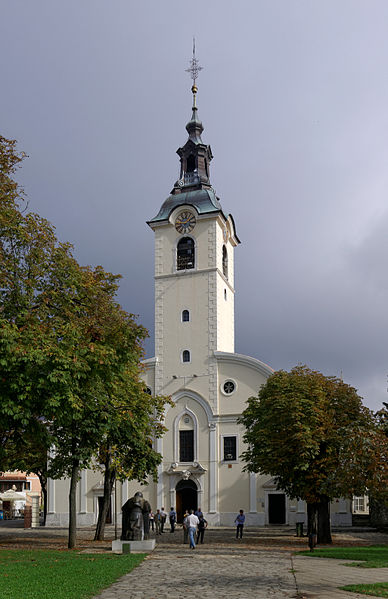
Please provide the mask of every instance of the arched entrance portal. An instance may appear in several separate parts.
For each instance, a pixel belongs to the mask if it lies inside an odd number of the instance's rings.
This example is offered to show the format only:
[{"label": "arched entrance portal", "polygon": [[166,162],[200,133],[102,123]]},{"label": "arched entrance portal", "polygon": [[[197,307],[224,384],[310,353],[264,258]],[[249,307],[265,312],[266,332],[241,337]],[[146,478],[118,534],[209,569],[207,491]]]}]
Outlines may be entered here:
[{"label": "arched entrance portal", "polygon": [[190,480],[180,480],[176,486],[176,501],[177,521],[182,524],[183,520],[183,515],[185,510],[191,509],[196,510],[198,507],[197,490],[198,492],[197,486],[194,481]]}]

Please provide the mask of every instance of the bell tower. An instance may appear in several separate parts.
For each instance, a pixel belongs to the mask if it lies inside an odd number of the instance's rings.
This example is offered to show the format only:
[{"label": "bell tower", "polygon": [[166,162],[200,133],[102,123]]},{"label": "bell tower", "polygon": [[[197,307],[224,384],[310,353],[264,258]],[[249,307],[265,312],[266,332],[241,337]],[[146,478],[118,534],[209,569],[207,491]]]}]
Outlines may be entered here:
[{"label": "bell tower", "polygon": [[203,125],[199,119],[196,98],[198,90],[196,80],[201,69],[196,58],[194,46],[189,72],[193,80],[192,91],[193,101],[191,118],[186,127],[188,138],[185,144],[177,150],[180,161],[180,173],[169,196],[162,205],[157,215],[148,222],[155,235],[155,394],[173,394],[178,384],[197,388],[216,411],[218,404],[218,384],[215,351],[234,352],[234,266],[233,253],[238,241],[232,216],[225,213],[210,181],[210,163],[213,157],[210,146],[202,142]]}]

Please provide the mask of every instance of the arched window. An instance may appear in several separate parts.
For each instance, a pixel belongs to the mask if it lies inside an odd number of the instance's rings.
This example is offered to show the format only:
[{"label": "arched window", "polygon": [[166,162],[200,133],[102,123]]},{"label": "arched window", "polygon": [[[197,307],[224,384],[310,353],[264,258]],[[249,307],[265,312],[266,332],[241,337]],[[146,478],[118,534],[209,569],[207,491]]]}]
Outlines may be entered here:
[{"label": "arched window", "polygon": [[225,245],[223,245],[222,254],[222,263],[223,273],[226,278],[228,278],[228,257],[227,250]]},{"label": "arched window", "polygon": [[190,315],[188,310],[183,310],[182,313],[182,322],[189,322],[190,320]]},{"label": "arched window", "polygon": [[179,425],[179,462],[192,462],[194,459],[194,423],[191,417],[187,413],[181,419]]},{"label": "arched window", "polygon": [[182,361],[185,363],[190,362],[190,351],[188,350],[184,350],[182,353]]},{"label": "arched window", "polygon": [[177,270],[193,269],[195,265],[195,256],[194,241],[189,237],[184,237],[180,239],[177,245]]},{"label": "arched window", "polygon": [[187,166],[186,171],[189,173],[194,171],[196,167],[195,155],[190,154],[187,159]]}]

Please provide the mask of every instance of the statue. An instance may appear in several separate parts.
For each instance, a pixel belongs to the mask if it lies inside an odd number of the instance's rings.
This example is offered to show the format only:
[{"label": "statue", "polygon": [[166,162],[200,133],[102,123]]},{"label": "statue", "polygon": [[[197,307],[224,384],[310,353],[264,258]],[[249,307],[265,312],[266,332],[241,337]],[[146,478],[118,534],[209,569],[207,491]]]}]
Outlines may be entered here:
[{"label": "statue", "polygon": [[149,538],[149,514],[151,510],[151,507],[148,501],[143,498],[143,494],[140,492],[136,492],[134,496],[127,501],[122,507],[122,531],[121,540],[141,540]]}]

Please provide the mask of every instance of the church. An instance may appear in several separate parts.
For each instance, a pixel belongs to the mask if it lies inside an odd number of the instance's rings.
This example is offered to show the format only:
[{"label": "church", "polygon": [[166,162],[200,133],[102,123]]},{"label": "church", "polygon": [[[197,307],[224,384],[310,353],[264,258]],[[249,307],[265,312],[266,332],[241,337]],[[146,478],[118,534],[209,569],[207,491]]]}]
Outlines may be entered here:
[{"label": "church", "polygon": [[[155,237],[155,356],[145,361],[145,384],[149,394],[171,395],[172,405],[167,407],[165,415],[166,435],[156,441],[156,448],[164,458],[158,469],[158,481],[143,486],[135,481],[119,482],[112,497],[109,518],[121,517],[121,506],[139,489],[155,511],[163,506],[167,512],[174,506],[180,523],[185,509],[201,507],[210,525],[232,526],[239,509],[245,510],[247,526],[262,526],[274,524],[293,525],[297,522],[307,522],[305,502],[290,498],[276,487],[272,477],[243,472],[244,464],[240,457],[244,449],[244,430],[238,420],[250,396],[255,395],[273,371],[269,366],[255,358],[235,353],[234,338],[234,252],[240,243],[233,217],[225,211],[211,184],[210,164],[213,157],[211,147],[202,141],[203,128],[196,105],[198,65],[194,55],[191,64],[193,105],[191,118],[186,126],[188,137],[185,144],[177,150],[180,162],[180,172],[171,192],[155,216],[147,222]],[[77,525],[92,525],[96,522],[103,493],[102,474],[90,470],[83,471],[77,490]],[[48,525],[66,525],[68,521],[68,480],[48,481]],[[331,504],[332,525],[351,525],[350,501],[341,499]]]}]

